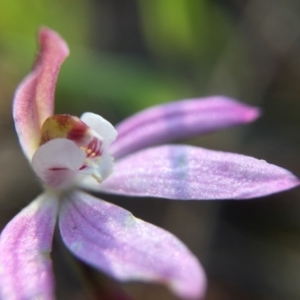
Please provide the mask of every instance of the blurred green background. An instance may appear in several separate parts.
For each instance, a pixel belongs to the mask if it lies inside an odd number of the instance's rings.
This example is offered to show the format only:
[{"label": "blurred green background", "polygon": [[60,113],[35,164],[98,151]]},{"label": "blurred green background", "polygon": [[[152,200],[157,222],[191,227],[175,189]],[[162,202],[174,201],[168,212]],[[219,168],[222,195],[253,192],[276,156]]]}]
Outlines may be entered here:
[{"label": "blurred green background", "polygon": [[[287,168],[300,176],[299,148],[300,144],[300,6],[298,0],[73,0],[1,0],[0,7],[0,223],[0,229],[22,208],[40,192],[40,188],[19,148],[11,116],[11,101],[16,86],[30,70],[36,51],[36,30],[43,24],[59,32],[69,44],[72,53],[62,67],[56,94],[56,111],[78,115],[86,111],[96,112],[115,124],[131,114],[149,106],[173,100],[217,94],[223,94],[262,108],[262,118],[253,124],[186,141],[203,147],[252,155]],[[132,211],[136,216],[163,227],[177,235],[198,257],[207,271],[208,283],[207,300],[252,300],[300,299],[300,190],[296,189],[276,195],[249,201],[208,201],[186,202],[136,198],[109,197],[105,198]],[[84,286],[78,274],[72,270],[72,259],[56,240],[54,251],[58,299],[95,299],[90,290]],[[136,283],[119,285],[89,269],[85,274],[94,278],[99,284],[113,289],[118,286],[134,299],[177,299],[163,287]]]}]

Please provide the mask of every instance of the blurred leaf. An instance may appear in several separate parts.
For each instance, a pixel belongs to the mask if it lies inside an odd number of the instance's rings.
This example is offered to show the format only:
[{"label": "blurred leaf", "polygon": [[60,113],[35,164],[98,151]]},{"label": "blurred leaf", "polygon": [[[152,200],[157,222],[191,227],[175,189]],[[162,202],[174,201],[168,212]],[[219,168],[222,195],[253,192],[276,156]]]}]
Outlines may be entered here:
[{"label": "blurred leaf", "polygon": [[28,43],[28,47],[35,47],[36,42],[35,37],[37,29],[42,25],[48,26],[57,31],[71,43],[76,43],[81,44],[88,40],[90,31],[88,27],[90,1],[72,0],[66,0],[62,1],[58,0],[1,0],[0,11],[0,46],[4,47],[6,43],[10,43],[12,37],[20,36],[29,37],[24,39],[24,42]]},{"label": "blurred leaf", "polygon": [[[59,102],[58,110],[66,110],[71,107],[75,112],[85,111],[88,104],[91,108],[100,107],[105,110],[112,109],[122,116],[126,115],[148,106],[193,95],[191,85],[182,75],[164,72],[159,66],[155,67],[142,60],[127,56],[120,56],[95,52],[87,49],[86,44],[90,37],[88,33],[91,33],[88,22],[91,12],[90,1],[72,0],[61,1],[57,0],[2,0],[0,12],[0,46],[1,56],[0,61],[4,62],[6,71],[14,74],[17,80],[21,79],[30,69],[35,56],[36,42],[36,31],[40,25],[46,25],[58,31],[69,44],[71,51],[71,57],[64,63],[58,84],[58,96],[63,98]],[[192,24],[189,17],[191,6],[182,0],[175,3],[171,0],[161,1],[155,0],[156,9],[161,13],[159,19],[164,29],[162,37],[169,36],[174,41],[174,45],[178,46],[182,45],[183,52],[187,53],[196,46],[197,42],[193,39],[194,35]],[[164,24],[166,10],[174,4],[174,15],[170,14]]]},{"label": "blurred leaf", "polygon": [[230,31],[230,24],[224,13],[212,1],[204,0],[175,0],[157,0],[147,1],[139,0],[139,4],[142,24],[146,40],[151,50],[158,55],[162,56],[166,59],[175,59],[179,57],[185,60],[192,60],[197,61],[204,58],[206,59],[218,53],[226,38]]},{"label": "blurred leaf", "polygon": [[191,96],[190,88],[187,82],[181,78],[176,77],[174,74],[166,74],[160,69],[152,67],[141,60],[128,56],[121,56],[94,52],[85,50],[81,51],[75,51],[75,48],[71,56],[62,69],[59,85],[60,88],[65,90],[69,95],[73,95],[77,100],[76,105],[85,105],[81,98],[88,97],[95,99],[97,106],[104,101],[110,100],[109,105],[121,113],[126,115],[149,106],[160,103]]},{"label": "blurred leaf", "polygon": [[194,45],[192,28],[188,10],[189,6],[188,1],[182,0],[172,1],[174,0],[154,0],[152,1],[139,1],[141,14],[141,20],[144,26],[144,33],[150,46],[153,51],[157,51],[168,52],[170,48],[173,48],[174,52],[190,52],[190,50]]}]

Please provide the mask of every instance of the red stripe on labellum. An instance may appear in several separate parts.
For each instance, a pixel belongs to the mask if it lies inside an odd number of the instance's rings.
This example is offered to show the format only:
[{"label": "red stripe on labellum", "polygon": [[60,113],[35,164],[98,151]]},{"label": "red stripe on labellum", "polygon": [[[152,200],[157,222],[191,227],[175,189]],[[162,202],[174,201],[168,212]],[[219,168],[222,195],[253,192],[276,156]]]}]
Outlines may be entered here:
[{"label": "red stripe on labellum", "polygon": [[89,129],[89,127],[84,123],[78,119],[79,121],[78,123],[77,120],[72,124],[72,128],[67,134],[67,138],[75,142],[77,141],[80,142],[86,138],[87,132]]},{"label": "red stripe on labellum", "polygon": [[94,157],[101,156],[102,154],[102,141],[97,138],[98,137],[93,137],[92,141],[88,144],[86,149],[87,157]]}]

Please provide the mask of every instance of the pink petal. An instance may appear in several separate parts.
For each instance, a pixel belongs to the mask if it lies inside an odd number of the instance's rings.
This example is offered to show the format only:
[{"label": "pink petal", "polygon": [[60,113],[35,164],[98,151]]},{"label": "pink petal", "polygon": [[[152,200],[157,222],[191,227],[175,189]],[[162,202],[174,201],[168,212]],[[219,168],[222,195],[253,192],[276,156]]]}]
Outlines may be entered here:
[{"label": "pink petal", "polygon": [[38,177],[45,183],[50,186],[54,188],[63,188],[67,187],[74,182],[77,173],[84,163],[85,157],[86,157],[85,152],[81,150],[73,141],[66,139],[54,139],[39,147],[37,151],[34,154],[32,160],[32,166]]},{"label": "pink petal", "polygon": [[54,299],[54,284],[50,254],[52,246],[52,241],[57,212],[58,204],[57,199],[48,194],[42,194],[11,220],[1,233],[0,240],[0,299],[8,299],[12,300],[19,299]]},{"label": "pink petal", "polygon": [[164,230],[134,217],[131,213],[113,204],[98,199],[82,192],[77,192],[69,195],[62,204],[59,219],[59,225],[62,237],[67,247],[79,258],[97,268],[116,279],[121,281],[134,280],[159,282],[168,285],[174,293],[185,298],[198,298],[204,294],[206,280],[202,269],[194,255],[176,237]]},{"label": "pink petal", "polygon": [[170,145],[168,146],[162,146],[140,151],[125,158],[116,163],[114,173],[98,187],[89,183],[88,187],[100,190],[102,189],[112,193],[130,195],[160,197],[175,199],[244,199],[258,197],[267,195],[289,189],[299,185],[299,180],[287,170],[268,163],[264,161],[242,155],[209,150],[190,146]]},{"label": "pink petal", "polygon": [[112,154],[116,159],[140,149],[181,138],[186,138],[190,136],[202,134],[235,125],[247,123],[256,119],[259,115],[258,109],[221,96],[207,97],[209,98],[184,100],[153,107],[137,114],[124,121],[116,127],[118,134],[116,141],[112,144],[111,148]]},{"label": "pink petal", "polygon": [[21,83],[15,93],[13,107],[13,115],[16,129],[23,150],[27,157],[30,158],[38,146],[39,140],[39,133],[41,126],[47,117],[53,114],[54,98],[55,87],[60,67],[62,63],[69,53],[68,47],[64,40],[55,32],[46,28],[42,28],[39,32],[39,53],[36,62],[32,71]]}]

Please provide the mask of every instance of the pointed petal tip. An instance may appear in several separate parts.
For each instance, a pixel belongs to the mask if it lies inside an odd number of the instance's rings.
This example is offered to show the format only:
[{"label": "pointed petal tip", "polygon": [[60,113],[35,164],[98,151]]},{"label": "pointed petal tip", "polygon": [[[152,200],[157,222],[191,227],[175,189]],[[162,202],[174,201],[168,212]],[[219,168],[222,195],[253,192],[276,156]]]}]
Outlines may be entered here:
[{"label": "pointed petal tip", "polygon": [[182,281],[174,280],[167,284],[168,288],[176,295],[183,299],[194,300],[203,300],[206,294],[207,280],[206,275],[203,269],[198,262],[198,261],[195,257],[195,265],[199,264],[198,265],[198,268],[194,274],[192,280]]},{"label": "pointed petal tip", "polygon": [[267,185],[258,186],[252,193],[245,192],[241,197],[236,197],[235,200],[244,199],[252,199],[260,197],[266,197],[279,193],[283,192],[288,191],[299,186],[300,184],[300,180],[294,174],[287,170],[283,168],[269,163],[261,159],[261,161],[273,168],[273,176],[269,176],[269,181]]},{"label": "pointed petal tip", "polygon": [[281,185],[278,185],[278,192],[279,192],[292,189],[298,187],[300,184],[300,180],[296,176],[291,173],[289,173],[286,177],[285,181],[284,179]]},{"label": "pointed petal tip", "polygon": [[[223,99],[226,102],[231,102],[234,106],[235,107],[239,106],[240,107],[240,111],[239,111],[241,118],[242,116],[245,123],[249,122],[249,123],[256,120],[257,118],[261,116],[261,112],[260,108],[246,104],[237,100],[236,99],[225,96],[217,95],[219,96],[212,96],[212,98],[221,99],[219,100]],[[236,111],[237,113],[239,112],[237,111]]]},{"label": "pointed petal tip", "polygon": [[42,45],[51,45],[51,47],[55,47],[61,54],[63,58],[66,58],[69,54],[70,53],[68,45],[64,39],[55,31],[45,26],[41,26],[38,31],[38,35],[39,43]]},{"label": "pointed petal tip", "polygon": [[245,117],[245,121],[250,123],[251,122],[256,120],[256,119],[260,117],[261,113],[260,109],[256,107],[251,107],[250,109],[250,106],[247,112],[246,110],[244,117]]}]

